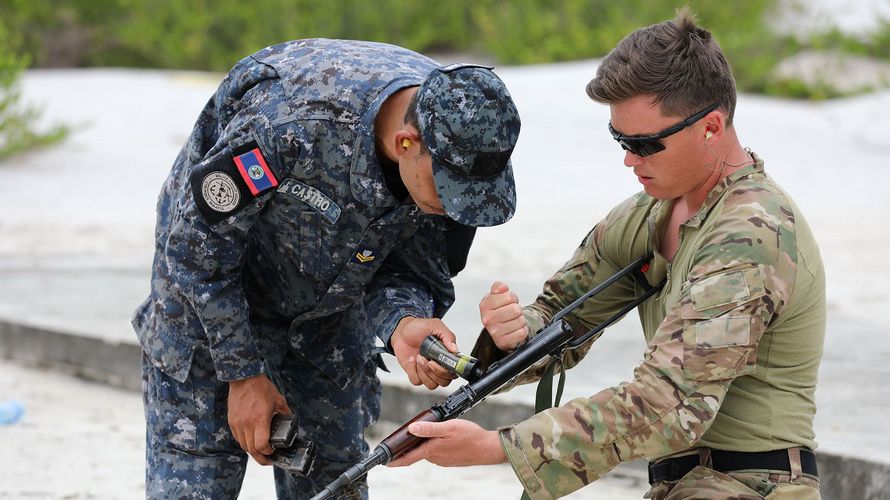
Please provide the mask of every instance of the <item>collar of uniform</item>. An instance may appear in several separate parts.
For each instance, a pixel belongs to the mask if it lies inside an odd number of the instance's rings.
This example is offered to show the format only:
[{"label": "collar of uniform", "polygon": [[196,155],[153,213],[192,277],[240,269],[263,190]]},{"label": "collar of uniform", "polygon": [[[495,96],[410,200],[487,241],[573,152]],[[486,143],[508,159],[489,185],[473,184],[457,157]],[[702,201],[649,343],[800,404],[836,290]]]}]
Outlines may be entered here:
[{"label": "collar of uniform", "polygon": [[661,247],[661,239],[664,234],[665,227],[670,218],[670,214],[672,206],[672,200],[657,200],[653,205],[647,220],[647,224],[649,233],[649,248],[655,250],[656,255],[662,258],[660,251]]},{"label": "collar of uniform", "polygon": [[764,171],[764,162],[756,153],[751,152],[752,157],[756,163],[745,167],[721,179],[708,195],[702,205],[693,217],[692,217],[684,224],[691,227],[699,227],[711,210],[733,184],[756,175],[763,175]]},{"label": "collar of uniform", "polygon": [[350,171],[350,187],[353,197],[364,204],[371,206],[397,206],[403,203],[392,195],[386,185],[385,179],[376,154],[374,127],[374,120],[381,106],[386,99],[399,90],[412,86],[420,86],[423,82],[423,76],[406,76],[390,82],[373,101],[363,116],[356,131],[356,137],[353,148],[353,159]]}]

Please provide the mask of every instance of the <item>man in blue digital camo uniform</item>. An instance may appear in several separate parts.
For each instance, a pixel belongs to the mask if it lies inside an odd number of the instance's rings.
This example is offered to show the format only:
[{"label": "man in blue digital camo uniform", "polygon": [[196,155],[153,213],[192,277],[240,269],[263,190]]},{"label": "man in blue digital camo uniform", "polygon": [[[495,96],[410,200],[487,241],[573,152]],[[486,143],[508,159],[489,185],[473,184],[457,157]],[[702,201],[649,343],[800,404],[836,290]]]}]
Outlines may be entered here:
[{"label": "man in blue digital camo uniform", "polygon": [[[362,431],[379,417],[380,387],[376,374],[375,335],[395,355],[413,384],[432,388],[450,382],[450,374],[416,356],[423,337],[435,333],[456,351],[453,335],[439,319],[455,300],[450,278],[462,268],[476,227],[506,222],[515,211],[515,194],[510,157],[520,129],[517,109],[502,82],[487,68],[471,65],[443,66],[409,50],[385,44],[335,40],[298,40],[270,47],[242,60],[230,71],[201,114],[160,193],[150,297],[137,309],[133,323],[143,348],[144,398],[147,424],[146,495],[151,498],[236,498],[249,455],[268,465],[270,420],[274,413],[295,414],[300,422],[300,438],[317,443],[318,457],[309,478],[274,470],[279,498],[307,498],[368,452]],[[367,484],[359,481],[339,498],[367,498]]]}]

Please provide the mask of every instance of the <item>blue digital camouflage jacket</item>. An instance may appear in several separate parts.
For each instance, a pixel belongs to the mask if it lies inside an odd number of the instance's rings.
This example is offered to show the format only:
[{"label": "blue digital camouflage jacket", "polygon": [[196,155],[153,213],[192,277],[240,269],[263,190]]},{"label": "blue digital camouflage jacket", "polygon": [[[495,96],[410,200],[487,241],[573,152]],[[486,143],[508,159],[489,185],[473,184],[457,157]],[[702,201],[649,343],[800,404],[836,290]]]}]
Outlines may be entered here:
[{"label": "blue digital camouflage jacket", "polygon": [[441,317],[454,301],[445,235],[453,223],[444,217],[425,215],[410,201],[398,201],[389,191],[375,153],[373,122],[380,105],[398,89],[421,84],[437,62],[409,50],[379,43],[316,39],[293,41],[270,47],[240,61],[227,75],[198,118],[192,134],[178,156],[158,198],[155,252],[150,296],[136,311],[133,322],[146,356],[156,366],[180,382],[187,378],[194,349],[209,347],[219,381],[237,380],[265,372],[264,362],[277,362],[291,346],[342,388],[371,358],[375,334],[386,343],[399,319],[407,315]]}]

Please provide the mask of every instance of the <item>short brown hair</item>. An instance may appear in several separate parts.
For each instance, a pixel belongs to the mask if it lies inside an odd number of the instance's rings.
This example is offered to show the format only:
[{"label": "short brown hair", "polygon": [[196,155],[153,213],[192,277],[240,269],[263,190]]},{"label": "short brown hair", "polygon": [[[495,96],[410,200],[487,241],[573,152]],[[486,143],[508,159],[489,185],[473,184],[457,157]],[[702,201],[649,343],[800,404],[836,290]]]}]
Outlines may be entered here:
[{"label": "short brown hair", "polygon": [[606,104],[621,102],[640,95],[652,95],[661,106],[663,115],[686,116],[697,112],[716,102],[727,114],[727,127],[732,124],[736,99],[736,88],[731,69],[718,44],[709,32],[697,26],[695,16],[687,6],[678,10],[674,19],[636,30],[624,38],[602,61],[597,70],[595,78],[586,86],[587,94],[595,101]]}]

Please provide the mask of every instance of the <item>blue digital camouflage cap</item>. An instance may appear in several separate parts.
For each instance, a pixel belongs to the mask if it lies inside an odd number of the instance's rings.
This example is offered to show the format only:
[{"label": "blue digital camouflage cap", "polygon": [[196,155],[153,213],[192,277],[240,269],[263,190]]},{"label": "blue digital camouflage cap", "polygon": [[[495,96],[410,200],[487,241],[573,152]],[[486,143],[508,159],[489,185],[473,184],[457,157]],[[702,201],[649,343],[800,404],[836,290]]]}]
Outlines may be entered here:
[{"label": "blue digital camouflage cap", "polygon": [[462,224],[476,227],[502,224],[511,218],[515,211],[516,199],[514,180],[510,158],[520,132],[520,118],[514,103],[503,82],[488,68],[475,65],[457,64],[433,70],[418,90],[417,113],[421,136],[432,157],[432,169],[438,195],[448,216]]}]

